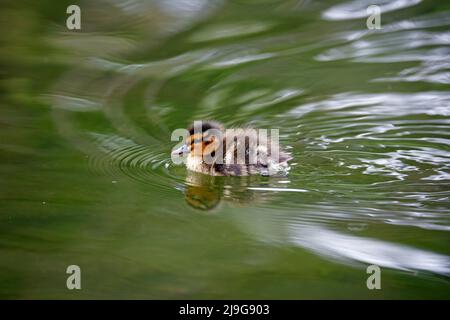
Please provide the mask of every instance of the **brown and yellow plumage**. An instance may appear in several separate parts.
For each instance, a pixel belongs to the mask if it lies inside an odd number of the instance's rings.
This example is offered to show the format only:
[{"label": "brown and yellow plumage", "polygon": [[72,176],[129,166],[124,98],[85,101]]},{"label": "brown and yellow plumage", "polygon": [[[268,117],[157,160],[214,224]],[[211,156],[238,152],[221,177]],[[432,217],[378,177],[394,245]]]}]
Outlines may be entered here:
[{"label": "brown and yellow plumage", "polygon": [[[200,126],[192,126],[188,129],[188,133],[183,150],[187,150],[186,167],[190,170],[216,176],[246,176],[255,174],[268,175],[284,170],[288,167],[287,163],[291,158],[290,154],[282,150],[279,144],[263,135],[258,134],[256,130],[252,128],[235,128],[227,131],[221,123],[214,121],[202,121]],[[174,151],[174,153],[180,153],[179,149]]]}]

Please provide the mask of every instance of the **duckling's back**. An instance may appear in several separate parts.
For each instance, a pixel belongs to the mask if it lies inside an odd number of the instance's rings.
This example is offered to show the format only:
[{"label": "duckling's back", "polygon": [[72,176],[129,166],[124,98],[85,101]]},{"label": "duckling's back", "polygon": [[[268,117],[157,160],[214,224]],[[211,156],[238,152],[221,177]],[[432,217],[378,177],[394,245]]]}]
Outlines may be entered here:
[{"label": "duckling's back", "polygon": [[283,150],[277,142],[269,138],[264,134],[260,134],[255,130],[250,127],[245,129],[237,129],[227,130],[223,142],[223,162],[216,162],[213,167],[216,175],[233,176],[244,176],[257,174],[266,175],[271,175],[282,172],[286,172],[289,167],[287,162],[292,158],[290,154]]}]

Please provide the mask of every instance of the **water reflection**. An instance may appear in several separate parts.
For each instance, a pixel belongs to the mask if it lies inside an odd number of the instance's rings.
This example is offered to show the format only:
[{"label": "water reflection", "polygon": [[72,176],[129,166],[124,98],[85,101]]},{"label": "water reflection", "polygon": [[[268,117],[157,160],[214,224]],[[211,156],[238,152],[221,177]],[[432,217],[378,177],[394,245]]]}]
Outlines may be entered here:
[{"label": "water reflection", "polygon": [[338,20],[357,19],[369,16],[369,13],[365,10],[371,5],[378,5],[380,8],[380,10],[383,14],[388,12],[397,10],[405,8],[419,4],[423,0],[355,0],[342,3],[334,6],[326,10],[322,15],[324,19],[331,20]]},{"label": "water reflection", "polygon": [[218,206],[220,202],[223,195],[223,185],[219,183],[220,182],[215,183],[215,177],[193,172],[189,172],[186,179],[185,196],[186,203],[195,208],[201,210],[211,210]]},{"label": "water reflection", "polygon": [[423,250],[413,248],[403,245],[396,244],[378,240],[350,235],[330,230],[317,226],[313,226],[291,225],[289,229],[290,238],[292,242],[325,257],[348,263],[353,263],[358,262],[371,265],[374,264],[383,267],[413,272],[418,271],[423,271],[448,276],[450,276],[450,257]]},{"label": "water reflection", "polygon": [[[385,241],[347,234],[334,230],[330,230],[323,226],[313,223],[310,219],[278,220],[278,225],[273,226],[273,219],[263,215],[258,222],[245,222],[251,225],[252,232],[259,241],[266,241],[268,237],[272,240],[268,242],[279,244],[283,242],[287,245],[293,244],[332,260],[353,265],[359,263],[412,272],[418,271],[450,276],[450,257],[435,253]],[[184,191],[186,203],[197,210],[217,212],[217,210],[223,202],[232,207],[241,206],[264,206],[264,202],[270,202],[274,192],[293,192],[298,193],[308,192],[308,190],[300,189],[280,188],[279,184],[286,181],[273,181],[268,183],[273,187],[267,186],[257,187],[259,178],[249,177],[245,179],[220,177],[215,177],[193,172],[188,172]],[[351,223],[350,231],[361,231],[367,228],[367,224]],[[237,223],[243,223],[242,218],[237,218]],[[274,234],[278,234],[278,238],[273,238]],[[269,219],[264,222],[260,220]]]},{"label": "water reflection", "polygon": [[[266,188],[250,187],[259,184],[263,178],[251,176],[243,177],[221,177],[211,176],[199,173],[188,171],[184,188],[185,199],[187,204],[194,208],[207,211],[215,209],[222,202],[228,206],[235,207],[247,207],[261,205],[271,200],[272,196],[255,191]],[[271,183],[265,180],[264,184]]]},{"label": "water reflection", "polygon": [[[73,229],[72,238],[81,243],[81,259],[97,267],[98,252],[108,251],[132,261],[136,279],[131,276],[125,283],[136,285],[144,279],[158,279],[162,288],[170,277],[175,292],[184,287],[189,294],[200,287],[221,288],[228,297],[249,281],[248,273],[275,270],[280,280],[309,279],[303,267],[309,264],[328,275],[343,271],[338,265],[303,254],[308,252],[337,263],[374,264],[397,270],[424,271],[449,276],[449,187],[450,175],[449,12],[441,1],[400,0],[390,1],[345,1],[335,4],[313,1],[184,1],[107,1],[83,3],[83,32],[67,32],[56,14],[54,21],[47,20],[45,3],[35,5],[43,11],[36,15],[29,6],[18,4],[2,12],[12,17],[1,55],[7,75],[1,84],[7,93],[1,101],[6,110],[1,128],[5,140],[0,146],[5,158],[5,213],[5,233],[17,247],[7,247],[13,256],[29,249],[22,234],[33,235],[32,225],[44,226],[48,239],[61,234],[60,251],[70,250],[65,231]],[[228,126],[250,125],[263,128],[279,128],[282,142],[294,155],[289,176],[269,179],[258,177],[212,177],[187,171],[170,163],[170,133],[197,119],[216,119]],[[365,30],[366,7],[378,3],[383,13],[381,30]],[[266,257],[261,264],[245,270],[241,257],[254,254]],[[74,196],[67,175],[83,178]],[[43,198],[41,188],[60,206],[49,216],[52,201]],[[235,275],[239,288],[229,288],[229,278],[220,278],[224,274]],[[412,287],[394,274],[405,296]],[[283,287],[286,298],[295,296],[296,288]],[[410,277],[409,281],[424,291],[430,288]],[[16,212],[30,212],[26,219],[14,220]],[[127,268],[107,262],[119,275]],[[332,277],[322,277],[318,281],[326,289]],[[252,293],[263,291],[255,284],[247,286]],[[193,250],[180,250],[190,239]],[[36,240],[36,251],[49,252]],[[78,198],[93,197],[87,206]],[[90,218],[79,223],[80,211]],[[199,274],[198,261],[207,261]],[[30,17],[29,24],[22,23],[21,16]],[[195,285],[178,280],[190,277]],[[283,250],[294,247],[292,257]],[[77,230],[90,230],[80,236]],[[426,285],[442,288],[434,282]]]}]

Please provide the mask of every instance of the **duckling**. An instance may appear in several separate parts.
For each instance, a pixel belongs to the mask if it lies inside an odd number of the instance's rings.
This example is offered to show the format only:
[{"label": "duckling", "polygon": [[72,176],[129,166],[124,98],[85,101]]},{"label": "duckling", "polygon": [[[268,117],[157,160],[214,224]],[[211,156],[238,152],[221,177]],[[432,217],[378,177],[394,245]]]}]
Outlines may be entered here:
[{"label": "duckling", "polygon": [[189,127],[187,136],[182,146],[172,151],[172,155],[178,156],[187,154],[185,161],[186,166],[189,170],[215,176],[245,176],[259,174],[264,176],[273,175],[280,172],[286,172],[288,168],[288,161],[292,159],[291,155],[280,147],[276,140],[267,137],[267,131],[258,131],[250,127],[229,129],[225,130],[224,125],[216,121],[195,121],[193,126]]}]

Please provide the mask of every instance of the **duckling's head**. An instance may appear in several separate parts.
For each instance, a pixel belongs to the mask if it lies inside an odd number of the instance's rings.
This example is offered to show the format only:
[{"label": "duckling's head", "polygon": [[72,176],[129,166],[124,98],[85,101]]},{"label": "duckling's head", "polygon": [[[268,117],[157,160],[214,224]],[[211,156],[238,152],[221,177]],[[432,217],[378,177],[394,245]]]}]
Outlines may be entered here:
[{"label": "duckling's head", "polygon": [[183,145],[179,148],[172,151],[172,154],[180,155],[187,154],[186,162],[186,166],[189,170],[206,173],[210,171],[211,165],[214,161],[216,155],[216,151],[222,146],[222,141],[221,137],[225,127],[220,123],[215,121],[195,121],[193,125],[188,128],[188,134]]}]

